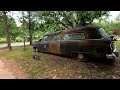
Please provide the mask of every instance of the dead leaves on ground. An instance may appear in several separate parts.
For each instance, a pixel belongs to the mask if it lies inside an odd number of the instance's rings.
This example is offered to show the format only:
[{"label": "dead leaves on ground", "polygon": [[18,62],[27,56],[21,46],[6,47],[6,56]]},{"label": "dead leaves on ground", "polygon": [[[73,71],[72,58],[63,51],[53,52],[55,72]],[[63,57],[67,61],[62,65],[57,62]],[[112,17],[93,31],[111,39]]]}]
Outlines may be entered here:
[{"label": "dead leaves on ground", "polygon": [[[95,62],[79,62],[76,60],[72,58],[70,58],[54,55],[45,53],[41,53],[33,52],[32,48],[28,47],[29,48],[24,51],[22,48],[17,48],[13,51],[9,52],[8,51],[0,52],[4,57],[9,57],[9,58],[17,60],[18,63],[21,64],[22,67],[26,69],[26,73],[27,72],[32,76],[29,78],[51,79],[120,79],[120,64],[119,66],[120,60],[116,61],[119,62],[115,65],[114,66],[103,63]],[[40,56],[40,60],[36,61],[32,59],[32,55],[36,55],[36,54]],[[9,53],[6,53],[7,52]]]}]

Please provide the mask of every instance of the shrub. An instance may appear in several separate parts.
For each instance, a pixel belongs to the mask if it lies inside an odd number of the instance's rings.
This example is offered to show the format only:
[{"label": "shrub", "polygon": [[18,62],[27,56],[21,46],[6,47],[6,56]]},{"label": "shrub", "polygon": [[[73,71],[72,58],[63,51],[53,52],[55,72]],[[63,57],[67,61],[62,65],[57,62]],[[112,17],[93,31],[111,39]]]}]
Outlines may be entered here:
[{"label": "shrub", "polygon": [[23,41],[22,38],[17,37],[16,40],[16,42],[22,42]]},{"label": "shrub", "polygon": [[4,38],[0,38],[0,43],[6,43],[6,39]]}]

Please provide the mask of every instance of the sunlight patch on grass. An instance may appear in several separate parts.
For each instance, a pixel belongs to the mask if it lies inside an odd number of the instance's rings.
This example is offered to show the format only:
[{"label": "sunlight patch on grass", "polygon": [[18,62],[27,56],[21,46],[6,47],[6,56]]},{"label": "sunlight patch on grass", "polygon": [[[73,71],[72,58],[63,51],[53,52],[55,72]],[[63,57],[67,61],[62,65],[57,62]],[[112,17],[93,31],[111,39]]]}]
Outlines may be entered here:
[{"label": "sunlight patch on grass", "polygon": [[115,44],[119,52],[120,52],[120,41],[116,41]]}]

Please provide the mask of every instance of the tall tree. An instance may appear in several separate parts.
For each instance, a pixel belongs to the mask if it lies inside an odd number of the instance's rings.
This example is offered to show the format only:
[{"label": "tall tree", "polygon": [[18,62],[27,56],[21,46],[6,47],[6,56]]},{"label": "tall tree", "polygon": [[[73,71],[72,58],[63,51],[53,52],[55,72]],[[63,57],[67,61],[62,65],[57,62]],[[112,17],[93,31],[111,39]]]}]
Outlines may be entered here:
[{"label": "tall tree", "polygon": [[35,18],[36,16],[36,12],[34,11],[26,11],[25,14],[25,26],[26,26],[28,30],[29,36],[30,45],[32,45],[33,35],[34,31],[34,27],[33,26],[35,25],[33,25],[36,20]]},{"label": "tall tree", "polygon": [[28,14],[29,26],[29,33],[30,39],[29,37],[30,43],[31,46],[32,44],[32,36],[31,23],[31,14],[33,14],[29,11],[28,10]]},{"label": "tall tree", "polygon": [[5,36],[5,31],[3,25],[4,27],[3,22],[3,14],[1,10],[0,13],[0,37],[4,38],[6,35]]},{"label": "tall tree", "polygon": [[4,29],[6,33],[6,38],[9,50],[12,50],[11,46],[10,35],[9,27],[8,23],[8,19],[6,13],[7,15],[7,11],[2,11],[3,15],[3,21]]},{"label": "tall tree", "polygon": [[23,29],[23,35],[24,45],[24,49],[25,47],[25,24],[24,15],[24,11],[22,11],[22,15],[23,21],[22,20],[23,25],[22,23]]}]

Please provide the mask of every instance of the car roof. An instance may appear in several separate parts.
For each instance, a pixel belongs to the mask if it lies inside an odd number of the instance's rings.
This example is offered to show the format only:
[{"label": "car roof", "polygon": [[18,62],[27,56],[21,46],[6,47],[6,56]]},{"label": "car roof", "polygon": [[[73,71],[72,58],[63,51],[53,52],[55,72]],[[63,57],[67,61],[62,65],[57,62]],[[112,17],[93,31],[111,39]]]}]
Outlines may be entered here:
[{"label": "car roof", "polygon": [[83,27],[74,28],[61,30],[59,31],[53,32],[49,34],[43,35],[46,36],[62,33],[65,33],[75,31],[80,31],[85,30],[83,31],[92,30],[96,30],[100,28],[99,26],[81,26]]}]

